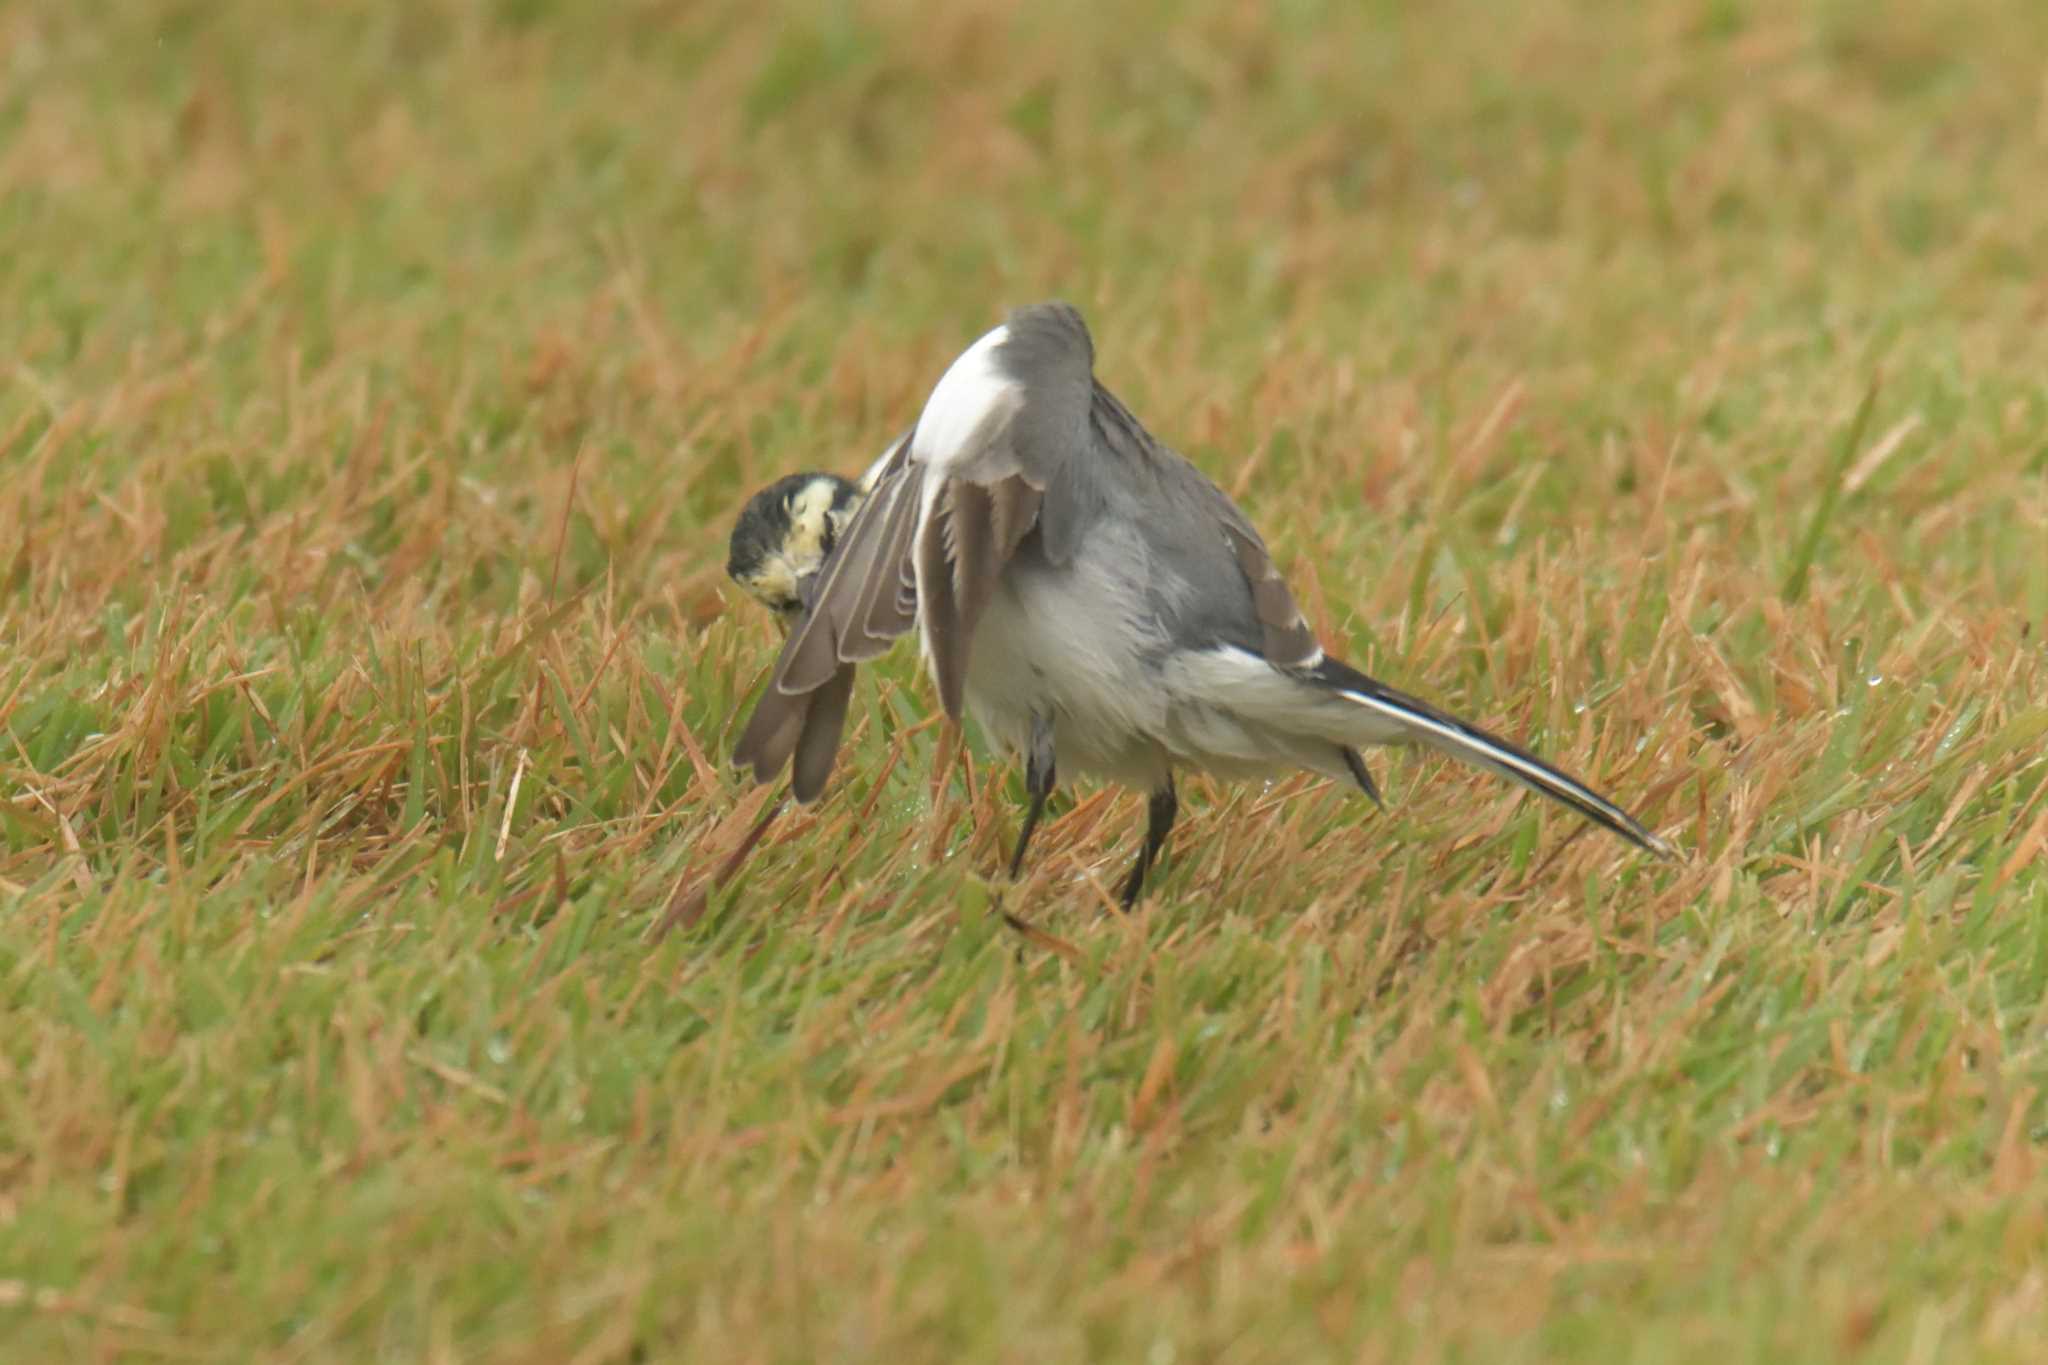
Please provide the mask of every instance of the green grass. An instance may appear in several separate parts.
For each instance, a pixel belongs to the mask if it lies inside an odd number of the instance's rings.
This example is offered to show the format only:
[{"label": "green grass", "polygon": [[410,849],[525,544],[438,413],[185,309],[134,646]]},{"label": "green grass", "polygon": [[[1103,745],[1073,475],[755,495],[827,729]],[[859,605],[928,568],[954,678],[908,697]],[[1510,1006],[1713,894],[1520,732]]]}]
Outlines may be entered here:
[{"label": "green grass", "polygon": [[[0,9],[0,1349],[7,1361],[1291,1360],[1736,1362],[2034,1360],[2048,1309],[2048,330],[2042,324],[2045,9],[2029,0],[1142,6],[586,6],[562,0],[25,4]],[[723,762],[776,637],[722,582],[724,532],[749,490],[795,468],[857,469],[908,420],[950,356],[1013,305],[1058,294],[1090,314],[1106,380],[1262,523],[1323,637],[1377,674],[1511,732],[1643,812],[1690,855],[1660,866],[1479,774],[1402,754],[1375,758],[1387,811],[1307,780],[1263,790],[1190,782],[1164,874],[1138,915],[1104,913],[1143,816],[1127,793],[1064,792],[1018,892],[1041,940],[1004,930],[987,881],[1018,821],[1018,777],[974,737],[954,764],[908,648],[864,675],[851,742],[825,801],[779,823],[693,926],[654,943],[651,927],[737,845],[762,807]]]}]

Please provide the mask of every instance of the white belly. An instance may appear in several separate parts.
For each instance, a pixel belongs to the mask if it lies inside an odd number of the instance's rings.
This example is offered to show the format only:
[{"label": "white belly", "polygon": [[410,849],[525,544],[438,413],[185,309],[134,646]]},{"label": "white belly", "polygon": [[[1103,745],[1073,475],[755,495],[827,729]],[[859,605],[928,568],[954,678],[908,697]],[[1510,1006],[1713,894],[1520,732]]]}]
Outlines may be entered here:
[{"label": "white belly", "polygon": [[1273,777],[1304,767],[1343,777],[1342,755],[1310,720],[1317,708],[1305,688],[1243,652],[1190,655],[1169,650],[1145,578],[1149,568],[1137,537],[1119,547],[1096,538],[1067,566],[1055,568],[1027,554],[1008,569],[974,633],[965,688],[966,707],[993,743],[1020,755],[1028,752],[1033,716],[1052,720],[1059,780],[1094,774],[1145,791],[1161,786],[1174,767],[1191,767],[1229,777]]},{"label": "white belly", "polygon": [[[1157,625],[1143,619],[1143,594],[1133,595],[1133,585],[1112,580],[1105,570],[1103,554],[1083,554],[1072,566],[1016,565],[1006,573],[977,627],[971,649],[965,692],[968,710],[994,742],[1022,755],[1028,750],[1033,716],[1045,716],[1053,722],[1056,768],[1063,779],[1091,773],[1148,791],[1165,781],[1170,764],[1157,738],[1165,727],[1164,701],[1134,645],[1156,637]],[[1073,610],[1074,602],[1090,602],[1089,610]]]}]

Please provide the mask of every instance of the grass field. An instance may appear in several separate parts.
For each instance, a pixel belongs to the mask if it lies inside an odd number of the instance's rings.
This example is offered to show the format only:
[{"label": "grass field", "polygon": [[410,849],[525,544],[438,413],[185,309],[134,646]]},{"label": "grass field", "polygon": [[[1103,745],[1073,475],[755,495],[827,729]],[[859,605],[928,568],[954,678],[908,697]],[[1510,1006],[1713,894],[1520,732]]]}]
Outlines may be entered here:
[{"label": "grass field", "polygon": [[[1952,1361],[2040,1359],[2048,1304],[2048,8],[2027,0],[1579,3],[821,6],[436,0],[400,4],[23,0],[0,8],[0,1350],[11,1361]],[[1322,783],[1183,786],[1183,825],[1139,914],[1107,913],[1143,805],[1094,786],[1064,792],[1013,905],[1046,937],[1020,941],[991,901],[1022,784],[973,734],[955,763],[908,648],[864,675],[850,744],[826,800],[782,821],[696,923],[655,943],[652,926],[737,844],[763,803],[723,762],[777,636],[722,580],[725,530],[747,491],[795,468],[858,469],[909,419],[950,356],[1014,305],[1054,295],[1087,310],[1107,382],[1260,521],[1324,639],[1379,675],[1525,740],[1642,813],[1688,854],[1661,865],[1488,777],[1421,756],[1376,756],[1386,812]]]}]

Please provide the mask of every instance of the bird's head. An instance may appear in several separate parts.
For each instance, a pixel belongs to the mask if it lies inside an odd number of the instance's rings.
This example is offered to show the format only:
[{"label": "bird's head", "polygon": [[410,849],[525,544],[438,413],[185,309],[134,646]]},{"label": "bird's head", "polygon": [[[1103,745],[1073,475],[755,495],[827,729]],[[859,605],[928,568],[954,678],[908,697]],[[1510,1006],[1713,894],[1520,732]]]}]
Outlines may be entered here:
[{"label": "bird's head", "polygon": [[731,534],[727,573],[743,590],[770,609],[785,630],[793,627],[807,609],[820,571],[861,500],[861,489],[851,481],[828,473],[801,473],[785,477],[755,494],[742,510]]}]

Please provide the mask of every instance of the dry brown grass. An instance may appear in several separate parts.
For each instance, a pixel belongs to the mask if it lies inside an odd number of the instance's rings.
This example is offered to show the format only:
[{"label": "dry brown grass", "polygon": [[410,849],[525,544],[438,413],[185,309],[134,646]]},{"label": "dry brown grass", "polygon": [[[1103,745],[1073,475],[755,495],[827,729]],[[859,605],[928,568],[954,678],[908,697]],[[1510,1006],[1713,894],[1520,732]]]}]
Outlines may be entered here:
[{"label": "dry brown grass", "polygon": [[[1076,7],[574,7],[535,0],[274,10],[243,2],[0,11],[0,726],[0,1354],[10,1359],[2030,1360],[2048,1307],[2042,995],[2048,984],[2048,365],[2041,11],[2019,0],[1811,4]],[[833,791],[778,822],[695,924],[651,947],[651,927],[766,809],[724,767],[735,718],[775,643],[720,580],[724,530],[745,491],[791,468],[856,468],[902,424],[951,353],[1008,305],[1057,292],[1091,314],[1107,380],[1254,512],[1325,637],[1383,676],[1503,727],[1647,813],[1692,856],[1658,867],[1483,777],[1402,756],[1379,760],[1386,814],[1319,783],[1192,788],[1162,881],[1138,915],[1104,913],[1140,816],[1124,794],[1067,792],[1018,892],[1042,936],[1005,932],[982,879],[1015,829],[1016,780],[972,738],[955,763],[908,658],[874,669]]]}]

